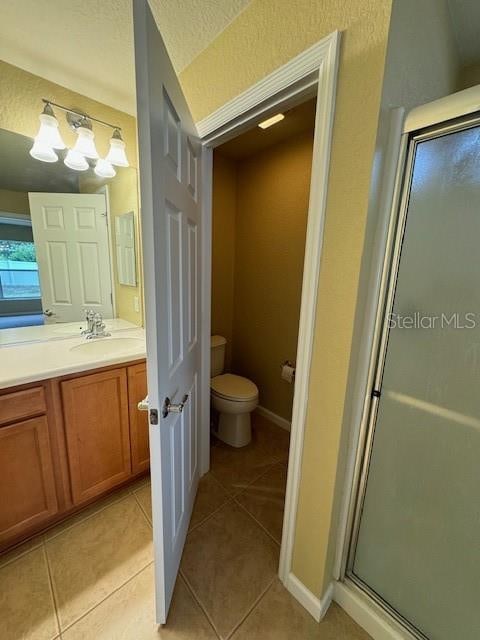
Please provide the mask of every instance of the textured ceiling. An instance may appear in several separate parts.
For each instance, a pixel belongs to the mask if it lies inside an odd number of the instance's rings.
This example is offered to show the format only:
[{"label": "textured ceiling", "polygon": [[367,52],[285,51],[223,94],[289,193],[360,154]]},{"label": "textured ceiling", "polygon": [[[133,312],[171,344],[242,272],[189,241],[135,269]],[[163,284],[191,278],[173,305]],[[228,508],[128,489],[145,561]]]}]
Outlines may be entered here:
[{"label": "textured ceiling", "polygon": [[[135,114],[135,101],[132,15],[131,0],[1,0],[0,13],[0,59],[78,92],[127,112]],[[149,0],[177,73],[187,66],[247,5],[250,0]]]}]

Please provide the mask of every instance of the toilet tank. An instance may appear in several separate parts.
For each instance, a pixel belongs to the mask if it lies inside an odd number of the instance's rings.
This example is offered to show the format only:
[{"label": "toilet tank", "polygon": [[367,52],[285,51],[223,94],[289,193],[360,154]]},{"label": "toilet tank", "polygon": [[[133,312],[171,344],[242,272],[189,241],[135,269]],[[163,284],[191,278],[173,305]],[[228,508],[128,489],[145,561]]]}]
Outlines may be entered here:
[{"label": "toilet tank", "polygon": [[211,376],[212,378],[223,373],[224,369],[225,359],[226,340],[224,337],[217,335],[212,335],[211,338]]}]

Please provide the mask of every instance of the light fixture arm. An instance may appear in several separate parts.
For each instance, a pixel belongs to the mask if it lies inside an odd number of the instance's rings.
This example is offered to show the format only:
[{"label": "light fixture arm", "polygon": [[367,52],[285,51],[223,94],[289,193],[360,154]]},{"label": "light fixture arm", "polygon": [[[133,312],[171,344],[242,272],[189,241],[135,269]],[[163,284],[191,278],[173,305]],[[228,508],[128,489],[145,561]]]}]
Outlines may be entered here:
[{"label": "light fixture arm", "polygon": [[49,113],[48,109],[51,111],[52,106],[65,112],[76,116],[80,118],[80,121],[73,127],[84,126],[89,121],[93,121],[110,128],[114,130],[121,131],[121,127],[96,118],[89,115],[64,106],[47,99],[42,98],[42,100],[45,105],[45,113]]}]

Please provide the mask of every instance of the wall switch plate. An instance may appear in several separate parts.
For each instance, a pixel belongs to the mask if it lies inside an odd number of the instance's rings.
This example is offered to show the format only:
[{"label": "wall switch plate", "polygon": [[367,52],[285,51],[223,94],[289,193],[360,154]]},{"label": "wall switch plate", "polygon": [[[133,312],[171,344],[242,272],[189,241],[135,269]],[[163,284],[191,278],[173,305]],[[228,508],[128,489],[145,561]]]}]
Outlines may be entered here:
[{"label": "wall switch plate", "polygon": [[139,298],[138,296],[134,296],[133,299],[134,310],[138,313],[140,311],[139,304]]}]

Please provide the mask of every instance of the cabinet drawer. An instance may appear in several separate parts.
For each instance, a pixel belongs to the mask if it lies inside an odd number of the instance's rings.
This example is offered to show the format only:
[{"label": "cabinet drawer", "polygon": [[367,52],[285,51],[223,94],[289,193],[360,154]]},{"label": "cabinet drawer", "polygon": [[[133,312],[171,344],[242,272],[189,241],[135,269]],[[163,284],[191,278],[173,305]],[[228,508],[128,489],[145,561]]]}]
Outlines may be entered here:
[{"label": "cabinet drawer", "polygon": [[40,386],[11,393],[0,395],[0,426],[11,422],[46,413],[46,405],[44,388]]}]

